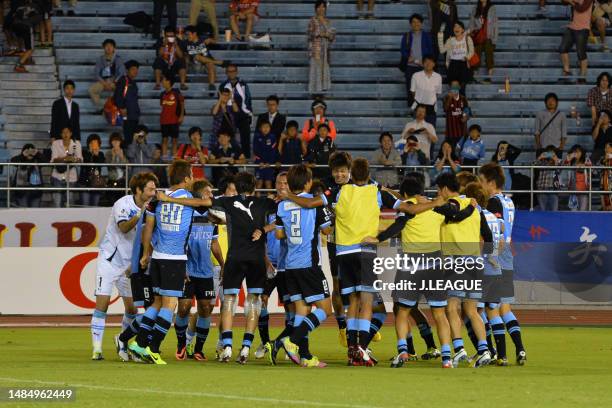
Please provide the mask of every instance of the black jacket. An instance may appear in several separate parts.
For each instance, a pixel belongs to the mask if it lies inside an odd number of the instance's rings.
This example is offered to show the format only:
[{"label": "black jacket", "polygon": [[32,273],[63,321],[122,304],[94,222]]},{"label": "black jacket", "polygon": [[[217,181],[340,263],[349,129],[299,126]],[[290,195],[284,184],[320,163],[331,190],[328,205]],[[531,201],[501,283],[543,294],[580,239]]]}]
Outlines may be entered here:
[{"label": "black jacket", "polygon": [[[271,123],[271,131],[280,141],[281,134],[285,131],[286,121],[286,116],[281,114],[278,111],[275,117],[273,123]],[[260,123],[264,120],[269,120],[269,114],[270,113],[266,112],[258,115],[256,125],[256,131],[259,130]]]},{"label": "black jacket", "polygon": [[79,106],[73,98],[72,104],[71,115],[72,116],[68,117],[68,112],[64,97],[58,98],[60,99],[55,100],[52,106],[50,134],[51,137],[57,139],[61,138],[61,132],[63,128],[67,127],[71,129],[74,141],[75,140],[81,141],[80,126],[80,115]]},{"label": "black jacket", "polygon": [[127,119],[138,121],[140,117],[140,112],[138,91],[138,87],[136,81],[129,79],[127,75],[126,75],[117,80],[113,98],[116,105],[119,109],[127,109]]}]

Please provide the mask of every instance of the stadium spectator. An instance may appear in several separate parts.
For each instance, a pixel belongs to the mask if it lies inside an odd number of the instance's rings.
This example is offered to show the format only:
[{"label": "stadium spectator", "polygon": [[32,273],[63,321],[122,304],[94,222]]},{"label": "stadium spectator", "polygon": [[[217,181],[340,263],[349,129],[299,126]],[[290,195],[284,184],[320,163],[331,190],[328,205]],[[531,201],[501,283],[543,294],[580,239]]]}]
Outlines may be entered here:
[{"label": "stadium spectator", "polygon": [[485,155],[485,146],[482,140],[481,135],[482,130],[480,125],[474,124],[469,127],[469,138],[465,137],[457,146],[457,148],[462,165],[467,166],[474,166],[478,165],[479,160],[483,159]]},{"label": "stadium spectator", "polygon": [[215,0],[191,0],[189,18],[189,23],[191,26],[195,26],[198,24],[198,20],[201,10],[205,12],[212,29],[212,39],[217,40],[219,30],[218,25],[216,14],[215,4]]},{"label": "stadium spectator", "polygon": [[101,101],[101,94],[105,92],[113,93],[115,89],[115,81],[125,75],[125,67],[122,57],[116,53],[116,42],[112,39],[105,39],[102,45],[104,52],[97,60],[94,70],[97,81],[89,87],[89,94],[92,102],[97,109],[99,114],[103,112],[103,104]]},{"label": "stadium spectator", "polygon": [[282,133],[278,145],[278,149],[280,157],[280,162],[283,164],[298,164],[302,163],[303,158],[307,153],[307,146],[303,139],[299,138],[298,123],[292,120],[287,123],[286,127],[286,131]]},{"label": "stadium spectator", "polygon": [[[230,15],[230,23],[233,34],[237,41],[249,41],[254,25],[259,19],[258,11],[259,0],[232,0],[229,5]],[[243,35],[240,30],[240,22],[245,21],[245,30]]]},{"label": "stadium spectator", "polygon": [[318,128],[322,123],[327,124],[329,131],[329,135],[332,140],[336,140],[337,132],[334,121],[327,118],[326,115],[327,104],[322,100],[316,98],[311,105],[312,118],[305,121],[302,130],[302,138],[307,144],[317,136]]},{"label": "stadium spectator", "polygon": [[458,81],[454,81],[450,84],[449,93],[444,97],[443,106],[445,113],[445,125],[446,123],[445,139],[455,146],[460,140],[467,136],[467,123],[471,115],[471,110],[467,98],[463,95],[460,94],[460,84]]},{"label": "stadium spectator", "polygon": [[564,77],[571,76],[569,52],[574,44],[576,47],[577,57],[579,62],[580,76],[579,83],[584,83],[587,72],[588,65],[587,56],[587,44],[590,30],[593,0],[562,0],[562,3],[569,5],[572,9],[572,18],[570,23],[565,29],[559,50],[562,64]]},{"label": "stadium spectator", "polygon": [[465,95],[465,86],[471,79],[470,63],[469,62],[474,54],[474,47],[472,39],[465,31],[465,26],[461,21],[457,21],[453,27],[454,36],[443,42],[443,38],[442,33],[438,33],[438,43],[441,54],[446,54],[447,80],[449,84],[457,80],[461,85],[461,93]]},{"label": "stadium spectator", "polygon": [[[535,186],[537,191],[555,190],[559,190],[560,186],[559,177],[559,171],[555,169],[540,169],[538,172]],[[538,156],[535,165],[540,166],[558,166],[561,161],[557,155],[555,146],[551,144],[546,146],[543,151]],[[538,193],[537,198],[539,205],[539,209],[542,211],[558,211],[558,194],[552,193]]]},{"label": "stadium spectator", "polygon": [[266,120],[262,120],[259,124],[258,128],[254,136],[253,145],[254,162],[260,166],[255,170],[256,180],[256,184],[257,188],[272,189],[275,178],[275,170],[272,166],[279,162],[279,154],[277,148],[277,136],[271,132],[271,124]]},{"label": "stadium spectator", "polygon": [[120,111],[123,118],[123,132],[125,145],[130,145],[133,140],[133,136],[140,119],[140,111],[138,89],[136,81],[138,74],[140,64],[134,60],[130,60],[125,63],[126,74],[117,80],[113,98],[115,104]]},{"label": "stadium spectator", "polygon": [[286,116],[278,112],[279,105],[280,101],[277,95],[269,95],[266,99],[267,112],[262,114],[258,115],[256,124],[256,128],[259,129],[260,125],[263,121],[268,121],[271,125],[271,132],[278,138],[280,138],[280,135],[284,132],[286,124]]},{"label": "stadium spectator", "polygon": [[[80,197],[82,206],[98,207],[102,195],[102,191],[96,190],[107,186],[106,181],[102,175],[104,168],[100,166],[81,166],[80,170],[78,183],[80,187],[92,188],[94,190],[86,191],[81,191]],[[99,135],[95,134],[90,134],[87,139],[87,149],[83,151],[83,163],[95,163],[97,164],[106,163],[106,159],[104,154],[101,150],[101,139]]]},{"label": "stadium spectator", "polygon": [[451,143],[443,141],[440,147],[434,166],[430,172],[430,178],[434,183],[438,176],[444,173],[453,173],[455,174],[461,171],[461,167],[459,163],[459,159],[457,156]]},{"label": "stadium spectator", "polygon": [[51,48],[53,45],[53,34],[51,18],[52,14],[53,8],[52,0],[39,0],[42,14],[42,20],[39,25],[38,28],[40,39],[40,48]]},{"label": "stadium spectator", "polygon": [[191,127],[188,132],[190,143],[181,144],[178,148],[175,158],[189,161],[192,165],[192,171],[194,179],[201,179],[205,178],[204,173],[204,166],[208,161],[208,157],[209,153],[207,148],[202,146],[202,129],[199,127]]},{"label": "stadium spectator", "polygon": [[164,188],[170,187],[169,186],[168,174],[167,169],[168,167],[162,156],[162,145],[156,142],[153,146],[153,151],[151,160],[151,164],[156,164],[159,166],[153,166],[153,172],[159,180],[159,187]]},{"label": "stadium spectator", "polygon": [[506,191],[512,189],[512,179],[514,175],[514,169],[509,169],[504,166],[512,166],[522,150],[519,148],[510,144],[507,141],[503,140],[498,143],[496,149],[492,157],[491,161],[501,165],[504,173],[505,179],[503,190]]},{"label": "stadium spectator", "polygon": [[233,141],[229,133],[225,131],[220,131],[218,135],[218,141],[215,146],[210,152],[209,159],[209,163],[214,164],[224,164],[227,166],[214,166],[212,170],[213,180],[214,184],[217,185],[224,178],[238,173],[238,169],[233,165],[246,163],[246,158],[241,150],[239,145]]},{"label": "stadium spectator", "polygon": [[538,0],[538,12],[542,14],[546,12],[546,0]]},{"label": "stadium spectator", "polygon": [[[578,166],[581,168],[575,169],[568,169],[565,173],[566,179],[565,184],[570,191],[587,191],[590,189],[589,172],[584,168],[592,165],[586,154],[585,149],[579,145],[573,145],[562,164],[569,166]],[[569,198],[568,207],[573,211],[587,211],[589,206],[589,195],[584,193],[572,193]]]},{"label": "stadium spectator", "polygon": [[[325,122],[318,125],[318,135],[308,143],[306,156],[304,158],[305,161],[314,165],[327,165],[329,162],[329,156],[337,150],[333,140],[330,135],[330,128]],[[318,167],[313,167],[312,172],[313,174],[313,178],[318,178],[321,180],[329,176],[330,172],[328,168]]]},{"label": "stadium spectator", "polygon": [[216,90],[215,84],[216,80],[216,71],[215,66],[218,65],[226,68],[230,61],[218,60],[214,58],[209,49],[209,46],[215,43],[214,37],[200,39],[195,26],[191,25],[185,28],[185,32],[187,37],[180,45],[185,55],[186,60],[196,67],[200,65],[206,67],[208,78],[208,87],[210,96],[213,97]]},{"label": "stadium spectator", "polygon": [[600,190],[603,191],[610,192],[602,195],[602,211],[612,211],[612,142],[608,142],[605,146],[604,154],[599,163],[600,166],[607,166],[608,168],[603,170],[601,174],[600,181]]},{"label": "stadium spectator", "polygon": [[[119,132],[113,132],[109,137],[110,150],[105,155],[108,164],[114,164],[114,166],[108,166],[107,186],[110,188],[125,188],[126,184],[126,168],[118,165],[128,163],[128,160],[124,150],[122,147],[123,143],[123,138]],[[125,194],[121,191],[109,191],[105,196],[105,201],[113,203]]]},{"label": "stadium spectator", "polygon": [[361,19],[367,18],[368,19],[375,19],[374,12],[375,0],[367,0],[368,6],[367,10],[364,14],[363,12],[363,6],[364,0],[357,0],[357,10],[358,18]]},{"label": "stadium spectator", "polygon": [[166,73],[162,76],[162,81],[163,91],[160,96],[160,120],[162,139],[162,156],[165,160],[170,156],[168,153],[168,138],[172,139],[172,150],[171,157],[175,157],[178,146],[178,140],[180,132],[180,125],[183,123],[185,114],[185,100],[180,91],[174,88],[174,80],[170,74]]},{"label": "stadium spectator", "polygon": [[209,140],[209,151],[212,151],[218,144],[218,135],[222,132],[228,133],[233,143],[238,144],[235,139],[236,129],[236,116],[239,112],[239,106],[233,98],[231,90],[223,87],[219,92],[219,98],[211,110],[211,114],[213,118],[212,129],[212,133]]},{"label": "stadium spectator", "polygon": [[[70,127],[64,127],[61,132],[61,138],[54,140],[51,145],[51,163],[81,163],[83,160],[81,144],[79,140],[74,140],[72,134]],[[75,187],[78,178],[76,166],[72,166],[68,171],[68,166],[64,165],[62,166],[54,166],[50,179],[52,187],[58,188]],[[66,200],[70,200],[70,193],[65,191],[54,191],[52,195],[54,206],[59,208],[65,206]]]},{"label": "stadium spectator", "polygon": [[406,138],[406,142],[403,147],[401,156],[402,160],[402,164],[406,166],[414,166],[425,165],[429,163],[429,161],[426,156],[424,152],[420,149],[418,140],[416,136],[411,135]]},{"label": "stadium spectator", "polygon": [[600,48],[602,52],[607,52],[608,48],[606,42],[606,29],[611,26],[612,16],[612,0],[597,0],[595,3],[592,15],[592,23],[597,29],[599,33],[599,40],[601,44]]},{"label": "stadium spectator", "polygon": [[[62,0],[53,0],[54,14],[59,17],[64,15],[64,11],[62,7]],[[70,16],[74,16],[76,15],[75,10],[77,4],[77,0],[69,0],[67,1],[68,5],[67,15]]]},{"label": "stadium spectator", "polygon": [[[457,7],[454,0],[429,0],[429,7],[431,26],[431,32],[435,39],[441,31],[443,35],[443,42],[453,35],[453,28],[458,18],[458,14]],[[435,56],[437,61],[437,53]]]},{"label": "stadium spectator", "polygon": [[61,138],[63,129],[67,127],[71,130],[72,137],[76,140],[80,141],[81,137],[80,132],[80,114],[79,105],[73,99],[75,88],[75,83],[71,80],[66,80],[63,85],[63,96],[53,102],[51,112],[50,138],[54,140]]},{"label": "stadium spectator", "polygon": [[612,142],[612,128],[611,123],[612,115],[612,111],[602,111],[596,124],[592,132],[592,135],[594,142],[593,150],[591,158],[593,163],[598,163],[604,152],[605,147],[608,142]]},{"label": "stadium spectator", "polygon": [[423,23],[423,17],[419,14],[412,14],[409,19],[411,28],[409,32],[402,35],[400,53],[401,51],[401,57],[399,69],[405,74],[407,102],[410,110],[414,101],[414,96],[411,89],[412,79],[413,75],[423,69],[423,57],[429,55],[433,56],[435,52],[433,41],[430,33],[422,29]]},{"label": "stadium spectator", "polygon": [[187,76],[184,55],[183,51],[179,45],[174,26],[167,26],[164,30],[164,36],[156,42],[155,47],[157,54],[153,65],[155,80],[154,90],[159,90],[161,86],[162,73],[169,73],[170,76],[175,77],[178,75],[180,82],[180,90],[187,90],[186,80]]},{"label": "stadium spectator", "polygon": [[335,41],[336,31],[331,25],[331,22],[326,18],[327,4],[325,0],[317,0],[315,4],[315,10],[316,14],[310,20],[308,27],[309,75],[309,79],[308,90],[311,95],[320,95],[331,89],[330,54],[331,43]]},{"label": "stadium spectator", "polygon": [[153,35],[156,40],[160,37],[161,23],[163,11],[164,7],[166,9],[168,22],[168,26],[173,27],[177,27],[177,0],[153,0],[154,5],[153,18]]},{"label": "stadium spectator", "polygon": [[240,145],[242,153],[248,158],[250,157],[251,143],[250,129],[253,114],[252,111],[251,94],[247,83],[238,77],[238,66],[235,64],[229,64],[226,69],[226,73],[227,79],[220,85],[220,89],[229,89],[231,93],[231,99],[226,101],[226,106],[233,108],[234,102],[238,106],[239,110],[234,112],[234,123],[240,134]]},{"label": "stadium spectator", "polygon": [[[493,76],[494,68],[494,53],[496,44],[498,39],[499,27],[495,6],[491,0],[478,0],[473,12],[470,17],[468,29],[471,35],[475,49],[475,54],[481,57],[484,50],[487,70],[489,77]],[[476,70],[479,68],[480,64],[472,68]]]},{"label": "stadium spectator", "polygon": [[402,164],[402,159],[400,154],[395,148],[392,134],[389,132],[382,132],[379,138],[379,143],[380,147],[374,152],[370,162],[371,164],[387,166],[384,168],[378,168],[375,172],[375,180],[381,185],[394,188],[399,185],[398,169],[395,167]]},{"label": "stadium spectator", "polygon": [[611,90],[612,82],[612,78],[608,72],[603,72],[598,75],[596,86],[590,89],[587,95],[587,105],[591,111],[591,115],[592,123],[595,124],[598,122],[600,113],[603,111],[612,111],[612,88]]},{"label": "stadium spectator", "polygon": [[535,124],[535,133],[536,155],[539,156],[543,146],[553,145],[559,152],[563,150],[566,141],[567,131],[566,119],[565,114],[558,109],[558,96],[554,93],[548,93],[545,97],[545,102],[546,110],[540,111],[536,113]]},{"label": "stadium spectator", "polygon": [[[19,166],[11,167],[11,186],[16,187],[41,187],[43,184],[40,169],[40,167],[32,165]],[[15,191],[11,193],[15,200],[16,206],[25,208],[40,207],[42,191],[30,190],[32,191]],[[34,145],[30,143],[26,143],[22,148],[21,153],[11,158],[11,163],[45,163],[43,155],[38,151]]]},{"label": "stadium spectator", "polygon": [[[150,164],[153,162],[153,158],[155,146],[147,143],[147,138],[149,131],[147,127],[143,125],[137,125],[133,135],[134,139],[134,143],[130,144],[127,149],[127,156],[131,164]],[[131,167],[131,174],[130,176],[139,172],[146,172],[153,171],[152,167],[143,166],[141,167]]]},{"label": "stadium spectator", "polygon": [[431,55],[427,55],[423,57],[423,70],[412,75],[410,90],[414,101],[412,107],[414,109],[419,105],[424,106],[426,110],[425,120],[434,127],[436,126],[437,97],[442,91],[442,77],[434,71],[435,61]]},{"label": "stadium spectator", "polygon": [[433,146],[438,140],[435,128],[425,120],[426,114],[426,107],[422,105],[418,105],[415,111],[415,120],[407,123],[404,128],[401,137],[402,141],[406,139],[409,136],[413,135],[418,139],[420,147],[425,154],[428,161],[431,157],[431,151],[433,150]]}]

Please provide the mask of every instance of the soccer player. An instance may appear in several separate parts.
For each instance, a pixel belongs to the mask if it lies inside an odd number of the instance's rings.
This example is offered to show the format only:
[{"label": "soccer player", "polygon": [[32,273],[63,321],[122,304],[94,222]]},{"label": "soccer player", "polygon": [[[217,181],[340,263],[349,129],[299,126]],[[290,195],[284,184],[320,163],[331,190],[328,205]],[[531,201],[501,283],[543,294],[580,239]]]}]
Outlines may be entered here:
[{"label": "soccer player", "polygon": [[[412,291],[399,291],[394,294],[395,325],[397,336],[397,349],[398,353],[391,363],[392,368],[402,367],[405,362],[417,359],[410,331],[409,314],[417,305],[421,295],[425,297],[431,309],[437,327],[437,331],[441,346],[442,368],[452,368],[450,342],[450,328],[445,312],[445,308],[448,303],[445,291],[429,290],[425,291],[418,289]],[[394,236],[401,235],[402,243],[401,253],[418,257],[423,256],[441,260],[440,229],[445,220],[444,216],[431,209],[415,215],[400,213],[392,225],[376,237],[369,237],[364,241],[372,243],[382,242]],[[400,193],[408,204],[417,204],[417,196],[424,194],[424,174],[417,172],[412,172],[407,174],[400,188]],[[409,280],[415,282],[418,288],[423,280],[443,280],[443,270],[434,266],[431,268],[423,267],[416,271],[397,271],[396,281]]]},{"label": "soccer player", "polygon": [[[293,362],[304,367],[326,367],[320,360],[308,351],[308,335],[322,323],[332,311],[328,283],[321,268],[319,231],[328,235],[331,231],[331,214],[323,207],[312,209],[303,208],[293,202],[284,200],[278,205],[276,238],[287,240],[288,250],[286,260],[285,283],[292,303],[295,307],[295,317],[291,335],[279,340],[287,354]],[[287,176],[289,188],[294,195],[312,198],[308,192],[312,185],[312,172],[304,165],[297,165],[290,168]],[[270,361],[275,365],[276,349],[270,350]],[[317,308],[312,312],[312,305]]]},{"label": "soccer player", "polygon": [[500,314],[507,330],[516,348],[516,360],[518,365],[524,365],[527,359],[525,350],[523,345],[520,325],[511,309],[511,305],[514,301],[513,262],[513,256],[511,246],[512,239],[511,239],[515,213],[515,208],[512,200],[501,192],[505,182],[503,170],[497,163],[490,163],[483,166],[479,169],[479,177],[485,189],[489,194],[490,198],[486,208],[503,222],[502,229],[504,241],[504,246],[499,255],[499,259],[502,272],[502,290],[500,302]]},{"label": "soccer player", "polygon": [[233,311],[244,279],[247,286],[247,296],[244,304],[246,319],[245,331],[241,350],[236,361],[241,364],[247,364],[261,307],[261,299],[266,277],[265,248],[265,233],[272,229],[266,224],[268,214],[277,210],[275,200],[255,196],[255,178],[251,173],[242,172],[233,177],[238,195],[233,197],[205,198],[177,198],[161,194],[159,197],[161,201],[196,207],[210,207],[224,212],[227,222],[229,241],[228,253],[223,276],[223,300],[221,312],[222,338],[224,349],[220,356],[222,362],[229,362],[232,357],[233,335],[232,329],[233,321]]},{"label": "soccer player", "polygon": [[96,284],[95,290],[96,304],[91,321],[91,330],[93,349],[92,360],[103,360],[102,345],[106,316],[113,288],[116,287],[123,301],[125,309],[122,324],[123,329],[127,328],[132,322],[136,316],[137,310],[134,304],[129,280],[125,273],[130,264],[134,239],[136,235],[136,227],[142,214],[149,202],[155,195],[157,179],[152,173],[140,173],[133,176],[130,180],[131,195],[126,195],[115,202],[112,208],[104,237],[100,244],[100,249],[97,261]]},{"label": "soccer player", "polygon": [[[172,323],[173,317],[179,298],[183,293],[186,276],[186,263],[187,259],[186,248],[192,222],[193,208],[178,204],[158,201],[149,206],[147,213],[146,224],[143,233],[143,256],[140,261],[143,267],[148,265],[155,298],[152,306],[148,308],[142,318],[136,341],[131,343],[128,347],[131,352],[155,364],[166,365],[159,352],[160,345]],[[192,181],[191,163],[183,160],[174,160],[169,168],[170,189],[160,196],[178,198],[193,198],[188,189]],[[149,253],[152,240],[154,241],[152,254],[149,260]]]},{"label": "soccer player", "polygon": [[[196,361],[206,361],[206,357],[203,351],[203,347],[208,335],[210,327],[210,318],[216,297],[213,277],[214,269],[211,257],[211,251],[223,270],[224,262],[220,247],[217,240],[218,236],[218,227],[209,220],[206,213],[201,213],[196,210],[194,214],[192,227],[189,237],[187,251],[187,272],[188,278],[181,298],[179,302],[177,314],[175,321],[175,330],[178,342],[176,356],[176,360],[185,360],[187,356],[186,348],[187,342],[186,333],[188,326],[193,297],[195,296],[197,304],[197,319],[195,325],[195,344],[192,356]],[[197,180],[192,187],[192,196],[208,198],[213,197],[212,184],[206,180]]]}]

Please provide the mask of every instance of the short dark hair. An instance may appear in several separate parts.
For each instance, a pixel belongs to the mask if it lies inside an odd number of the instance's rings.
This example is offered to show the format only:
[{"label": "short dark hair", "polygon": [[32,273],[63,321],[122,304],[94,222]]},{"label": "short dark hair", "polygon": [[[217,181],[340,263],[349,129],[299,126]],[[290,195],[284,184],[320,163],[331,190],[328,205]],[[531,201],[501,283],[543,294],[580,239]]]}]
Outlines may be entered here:
[{"label": "short dark hair", "polygon": [[143,191],[148,182],[153,181],[156,187],[159,185],[159,181],[155,174],[151,172],[141,172],[132,176],[129,182],[129,186],[132,193],[135,194],[137,193],[137,188]]},{"label": "short dark hair", "polygon": [[471,132],[472,130],[476,130],[480,133],[482,133],[482,129],[480,125],[476,124],[473,124],[469,127],[468,132]]},{"label": "short dark hair", "polygon": [[463,187],[472,182],[478,182],[478,178],[475,174],[470,171],[461,171],[456,174],[456,176],[457,180],[460,186],[460,191],[461,193]]},{"label": "short dark hair", "polygon": [[549,100],[547,99],[554,98],[557,103],[559,99],[556,93],[550,92],[545,95],[544,102],[546,102]]},{"label": "short dark hair", "polygon": [[486,207],[488,200],[487,195],[481,183],[477,182],[469,182],[465,187],[463,191],[464,195],[469,198],[474,198],[481,207]]},{"label": "short dark hair", "polygon": [[287,130],[292,127],[296,128],[297,130],[299,127],[298,122],[294,120],[291,120],[287,122],[286,127]]},{"label": "short dark hair", "polygon": [[303,164],[298,164],[300,165],[295,165],[290,168],[287,175],[288,185],[292,192],[299,192],[304,191],[306,185],[312,178],[312,172],[307,166]]},{"label": "short dark hair", "polygon": [[379,144],[382,143],[383,138],[388,137],[393,141],[393,137],[391,133],[387,131],[385,131],[381,133],[379,137]]},{"label": "short dark hair", "polygon": [[460,22],[459,20],[455,22],[455,24],[460,26],[461,28],[465,30],[465,25],[461,20]]},{"label": "short dark hair", "polygon": [[208,187],[213,188],[213,186],[208,180],[204,179],[197,179],[192,185],[191,190],[192,194],[197,196],[201,198],[201,191]]},{"label": "short dark hair", "polygon": [[436,59],[433,55],[429,54],[427,54],[422,57],[423,62],[425,62],[425,60],[429,60],[435,63],[436,63]]},{"label": "short dark hair", "polygon": [[149,133],[149,130],[147,126],[142,124],[136,126],[133,132],[134,134],[142,132],[146,132],[144,133],[147,134]]},{"label": "short dark hair", "polygon": [[418,138],[413,134],[414,135],[410,135],[405,139],[412,141],[414,141],[418,143]]},{"label": "short dark hair", "polygon": [[175,76],[169,71],[164,71],[162,74],[162,81],[165,79],[169,81],[172,87],[175,83]]},{"label": "short dark hair", "polygon": [[350,172],[352,159],[349,153],[342,151],[336,151],[330,155],[328,164],[331,171],[339,168],[346,167]]},{"label": "short dark hair", "polygon": [[117,140],[121,143],[123,143],[123,139],[124,140],[120,132],[114,132],[110,134],[109,139],[109,145],[113,146],[112,145],[113,140]]},{"label": "short dark hair", "polygon": [[234,178],[232,175],[228,175],[220,179],[217,185],[218,190],[221,194],[225,194],[230,184],[235,184]]},{"label": "short dark hair", "polygon": [[185,27],[185,32],[188,32],[197,33],[197,29],[196,26],[192,25],[189,25]]},{"label": "short dark hair", "polygon": [[316,0],[315,5],[315,11],[320,5],[324,5],[326,9],[327,7],[327,0]]},{"label": "short dark hair", "polygon": [[238,70],[238,65],[235,63],[228,63],[226,67],[227,70],[229,68],[232,67]]},{"label": "short dark hair", "polygon": [[325,192],[326,188],[323,182],[322,182],[318,179],[314,179],[310,189],[310,193],[314,196],[319,196]]},{"label": "short dark hair", "polygon": [[93,141],[97,141],[101,147],[102,144],[100,136],[98,134],[92,133],[94,134],[90,134],[87,138],[86,143],[88,145]]},{"label": "short dark hair", "polygon": [[596,81],[596,84],[599,88],[602,79],[605,77],[607,77],[609,85],[610,87],[612,80],[612,79],[609,73],[605,71],[599,74]]},{"label": "short dark hair", "polygon": [[174,26],[168,25],[164,28],[164,33],[168,33],[171,32],[175,33],[176,32],[176,28]]},{"label": "short dark hair", "polygon": [[63,85],[63,89],[66,89],[66,87],[71,86],[74,88],[76,88],[75,82],[72,80],[70,79],[68,79],[64,81]]},{"label": "short dark hair", "polygon": [[138,68],[140,67],[140,63],[138,61],[131,59],[124,63],[126,70],[128,70],[133,67],[137,67]]},{"label": "short dark hair", "polygon": [[415,13],[409,17],[409,22],[412,23],[412,20],[415,19],[419,20],[422,23],[424,20],[423,16],[421,14]]},{"label": "short dark hair", "polygon": [[424,109],[427,110],[427,107],[423,104],[418,104],[415,109],[415,114],[416,112],[416,111],[420,109]]},{"label": "short dark hair", "polygon": [[274,95],[270,95],[266,98],[266,102],[273,101],[275,101],[278,105],[280,102],[280,100],[277,95],[273,94]]},{"label": "short dark hair", "polygon": [[255,192],[256,180],[253,174],[246,172],[238,172],[234,177],[234,183],[238,194],[247,194]]},{"label": "short dark hair", "polygon": [[114,39],[108,38],[103,41],[102,45],[104,48],[107,44],[111,44],[115,49],[116,47],[116,43]]},{"label": "short dark hair", "polygon": [[356,182],[364,182],[368,181],[370,176],[369,169],[369,164],[366,158],[357,158],[351,162],[351,178]]},{"label": "short dark hair", "polygon": [[271,124],[269,120],[264,118],[265,119],[260,120],[258,127],[259,128],[260,128],[264,125],[268,125],[271,126]]},{"label": "short dark hair", "polygon": [[201,135],[202,135],[202,130],[201,128],[197,126],[194,126],[189,129],[188,133],[189,139],[193,134],[198,133]]},{"label": "short dark hair", "polygon": [[437,187],[441,189],[445,187],[449,190],[453,192],[459,192],[460,187],[455,174],[446,172],[441,174],[436,178],[435,183]]},{"label": "short dark hair", "polygon": [[221,93],[227,93],[231,94],[231,90],[228,88],[224,88],[226,87],[222,88],[218,91]]},{"label": "short dark hair", "polygon": [[320,124],[319,124],[317,129],[324,128],[326,128],[328,131],[329,133],[330,129],[330,128],[328,124],[326,123],[322,123]]},{"label": "short dark hair", "polygon": [[186,178],[191,177],[191,163],[185,160],[176,159],[169,166],[168,170],[170,185],[176,185],[182,183]]},{"label": "short dark hair", "polygon": [[404,196],[412,196],[419,195],[423,194],[425,186],[425,179],[423,174],[419,172],[411,172],[406,174],[406,176],[402,182],[400,186],[400,193]]},{"label": "short dark hair", "polygon": [[497,188],[501,188],[505,185],[505,176],[502,167],[498,163],[490,162],[480,167],[479,174],[483,176],[485,180],[490,181],[494,181]]}]

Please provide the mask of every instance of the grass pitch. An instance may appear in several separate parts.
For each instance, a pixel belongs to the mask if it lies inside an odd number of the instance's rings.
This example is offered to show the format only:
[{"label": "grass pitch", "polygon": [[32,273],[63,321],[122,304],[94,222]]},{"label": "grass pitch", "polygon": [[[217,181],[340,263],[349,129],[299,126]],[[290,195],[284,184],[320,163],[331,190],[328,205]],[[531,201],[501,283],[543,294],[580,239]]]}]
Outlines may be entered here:
[{"label": "grass pitch", "polygon": [[[246,365],[174,360],[175,335],[171,329],[162,349],[168,366],[158,366],[119,362],[111,340],[118,328],[107,328],[105,335],[105,361],[90,361],[90,332],[87,328],[0,329],[0,387],[18,386],[42,388],[68,386],[76,388],[76,407],[168,407],[183,406],[240,407],[244,406],[369,407],[526,407],[611,407],[612,361],[612,328],[523,327],[523,336],[528,354],[527,366],[472,368],[464,367],[452,370],[441,370],[439,361],[417,361],[399,369],[390,369],[388,359],[395,353],[395,334],[389,327],[383,329],[383,341],[372,346],[381,364],[373,368],[345,366],[345,350],[338,345],[336,328],[318,329],[311,337],[311,351],[330,365],[324,369],[304,369],[282,359],[279,366],[271,367],[264,361],[253,359]],[[204,349],[209,358],[214,358],[215,329]],[[423,341],[416,334],[415,345],[419,353],[424,351]],[[508,336],[509,357],[514,355],[514,348]],[[241,340],[241,333],[235,332],[234,339],[238,345]],[[6,406],[29,406],[21,402]],[[275,335],[279,329],[271,328],[271,334]],[[30,406],[41,406],[39,401]]]}]

